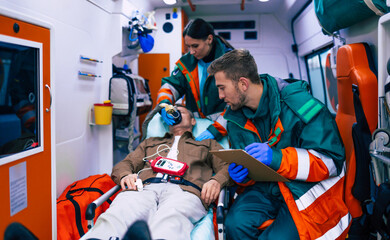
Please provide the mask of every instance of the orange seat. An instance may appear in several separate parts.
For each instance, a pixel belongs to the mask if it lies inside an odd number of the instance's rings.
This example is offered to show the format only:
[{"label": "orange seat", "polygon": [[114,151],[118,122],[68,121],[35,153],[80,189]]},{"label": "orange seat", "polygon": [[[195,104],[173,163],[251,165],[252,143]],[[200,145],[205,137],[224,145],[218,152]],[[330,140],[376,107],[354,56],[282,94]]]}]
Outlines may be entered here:
[{"label": "orange seat", "polygon": [[355,179],[356,170],[355,153],[352,136],[352,126],[356,121],[353,100],[352,84],[358,85],[360,94],[359,96],[368,125],[371,133],[376,129],[378,116],[378,87],[377,78],[370,66],[368,58],[369,50],[368,45],[363,43],[355,43],[342,46],[337,53],[337,73],[338,105],[338,110],[336,116],[336,121],[345,147],[346,155],[345,195],[345,201],[353,218],[359,217],[363,214],[360,202],[352,196],[352,189]]}]

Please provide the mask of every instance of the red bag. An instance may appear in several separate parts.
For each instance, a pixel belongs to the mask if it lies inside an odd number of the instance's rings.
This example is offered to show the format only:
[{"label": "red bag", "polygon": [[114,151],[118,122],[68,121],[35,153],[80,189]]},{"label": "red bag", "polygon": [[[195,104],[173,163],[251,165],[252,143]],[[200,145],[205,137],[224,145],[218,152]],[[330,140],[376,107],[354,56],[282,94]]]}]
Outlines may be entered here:
[{"label": "red bag", "polygon": [[[77,181],[67,187],[57,200],[57,240],[67,240],[78,239],[84,235],[88,231],[87,224],[87,220],[85,219],[85,215],[88,205],[116,185],[107,174],[97,175],[89,176],[88,178]],[[94,222],[95,222],[98,216],[108,208],[118,192],[112,196],[100,206],[96,208]]]}]

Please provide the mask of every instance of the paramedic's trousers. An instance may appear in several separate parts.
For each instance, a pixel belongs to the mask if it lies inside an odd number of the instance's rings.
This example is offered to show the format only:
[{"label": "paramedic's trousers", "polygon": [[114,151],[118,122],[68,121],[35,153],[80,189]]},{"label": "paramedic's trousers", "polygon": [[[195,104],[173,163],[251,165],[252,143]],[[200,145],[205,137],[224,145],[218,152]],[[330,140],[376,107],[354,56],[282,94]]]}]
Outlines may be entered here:
[{"label": "paramedic's trousers", "polygon": [[[280,192],[278,185],[274,183],[267,183],[257,183],[254,185],[246,188],[244,192],[238,196],[228,213],[225,223],[225,227],[227,234],[227,239],[231,240],[244,239],[257,239],[261,240],[272,239],[295,240],[299,239],[299,235],[290,213],[284,200]],[[265,230],[263,232],[257,229],[262,223],[270,219],[275,219],[275,221]]]},{"label": "paramedic's trousers", "polygon": [[176,239],[181,240],[186,239],[190,239],[190,235],[195,223],[208,213],[202,204],[201,200],[194,194],[182,190],[177,184],[169,183],[155,183],[144,186],[144,191],[125,191],[118,194],[106,212],[100,215],[91,231],[87,233],[86,238],[94,238],[107,240],[111,237],[122,239],[129,227],[137,220],[145,220],[148,224],[153,239],[165,239],[172,240]]}]

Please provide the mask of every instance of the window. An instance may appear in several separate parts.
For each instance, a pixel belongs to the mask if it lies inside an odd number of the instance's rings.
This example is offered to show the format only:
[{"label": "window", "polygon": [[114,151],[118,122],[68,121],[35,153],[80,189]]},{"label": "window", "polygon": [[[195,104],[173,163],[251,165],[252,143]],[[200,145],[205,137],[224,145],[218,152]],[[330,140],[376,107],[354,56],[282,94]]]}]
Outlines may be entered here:
[{"label": "window", "polygon": [[41,145],[41,138],[40,109],[41,96],[40,75],[40,58],[41,44],[33,42],[0,35],[0,133],[0,158],[27,151],[32,149],[36,149],[26,155],[28,155],[37,151]]},{"label": "window", "polygon": [[330,66],[330,47],[326,47],[305,57],[308,73],[309,80],[311,91],[313,96],[322,102],[329,109],[331,113],[335,115],[337,111],[338,98],[337,97],[337,79]]}]

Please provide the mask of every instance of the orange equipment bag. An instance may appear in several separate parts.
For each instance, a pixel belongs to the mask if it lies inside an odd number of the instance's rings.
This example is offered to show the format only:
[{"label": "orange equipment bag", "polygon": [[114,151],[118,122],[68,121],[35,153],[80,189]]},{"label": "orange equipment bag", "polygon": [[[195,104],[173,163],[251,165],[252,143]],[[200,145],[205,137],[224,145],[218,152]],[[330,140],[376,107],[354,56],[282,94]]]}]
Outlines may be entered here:
[{"label": "orange equipment bag", "polygon": [[[67,187],[57,200],[57,240],[67,240],[78,239],[84,235],[88,230],[87,225],[87,221],[85,217],[87,206],[102,195],[116,185],[112,180],[109,175],[105,174],[93,175],[81,180],[75,182]],[[115,194],[100,206],[96,208],[94,222],[96,221],[97,217],[109,207],[116,194]]]}]

